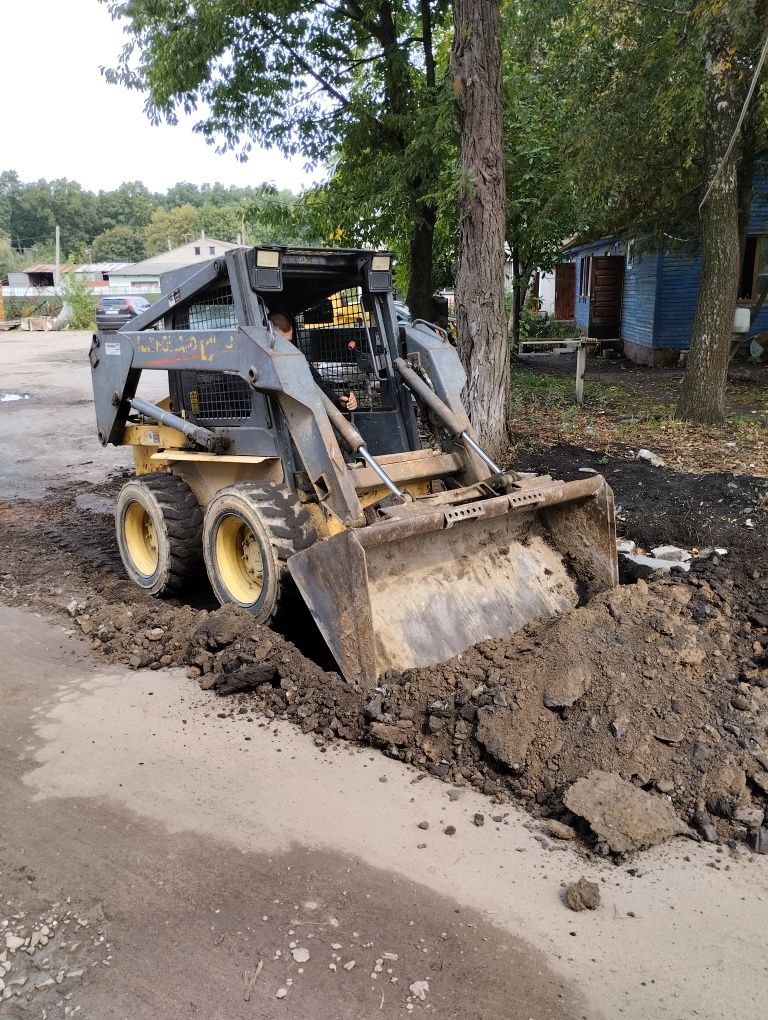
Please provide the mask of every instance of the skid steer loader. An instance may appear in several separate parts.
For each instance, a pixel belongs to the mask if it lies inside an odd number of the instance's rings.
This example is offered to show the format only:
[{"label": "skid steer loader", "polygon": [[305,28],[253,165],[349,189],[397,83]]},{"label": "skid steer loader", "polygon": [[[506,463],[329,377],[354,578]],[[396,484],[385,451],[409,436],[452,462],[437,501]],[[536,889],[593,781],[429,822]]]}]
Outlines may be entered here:
[{"label": "skid steer loader", "polygon": [[[149,593],[185,595],[199,580],[203,563],[217,600],[246,607],[263,623],[273,618],[299,590],[346,679],[363,687],[374,686],[384,671],[438,663],[485,639],[506,636],[531,621],[555,615],[618,582],[613,496],[600,475],[569,482],[502,472],[479,446],[461,401],[466,377],[455,350],[437,328],[423,321],[400,322],[394,307],[390,254],[359,250],[246,247],[162,278],[163,297],[115,334],[95,334],[89,354],[100,443],[133,446],[136,476],[125,484],[116,503],[117,541],[128,576]],[[322,310],[341,293],[358,292],[365,313],[346,327]],[[168,373],[168,397],[155,404],[137,395],[141,378],[146,371]],[[268,314],[278,310],[293,319],[293,343],[273,329]],[[351,391],[358,397],[357,410],[343,414],[338,397]]]}]

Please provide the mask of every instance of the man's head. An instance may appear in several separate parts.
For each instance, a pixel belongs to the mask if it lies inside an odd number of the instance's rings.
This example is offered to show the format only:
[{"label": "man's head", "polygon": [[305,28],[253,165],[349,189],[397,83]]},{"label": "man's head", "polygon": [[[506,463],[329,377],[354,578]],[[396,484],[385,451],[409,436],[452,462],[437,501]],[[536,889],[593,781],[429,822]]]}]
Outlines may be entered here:
[{"label": "man's head", "polygon": [[293,340],[293,326],[290,318],[284,312],[276,311],[269,314],[268,319],[276,330],[287,339]]}]

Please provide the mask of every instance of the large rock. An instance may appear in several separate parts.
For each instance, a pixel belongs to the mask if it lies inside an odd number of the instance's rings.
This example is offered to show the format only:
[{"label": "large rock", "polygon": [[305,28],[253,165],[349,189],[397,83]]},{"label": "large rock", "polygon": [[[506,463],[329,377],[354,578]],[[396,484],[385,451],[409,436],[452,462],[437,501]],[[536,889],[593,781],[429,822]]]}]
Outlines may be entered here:
[{"label": "large rock", "polygon": [[546,707],[553,709],[573,706],[576,701],[584,695],[591,685],[591,676],[583,663],[567,662],[559,676],[549,678],[543,692],[543,702]]},{"label": "large rock", "polygon": [[535,732],[535,728],[530,721],[526,720],[521,712],[514,712],[508,708],[493,709],[485,707],[478,709],[478,722],[476,737],[478,741],[492,757],[506,765],[514,772],[521,772],[524,767],[527,752]]},{"label": "large rock", "polygon": [[586,777],[576,781],[566,792],[563,799],[567,807],[574,813],[585,819],[599,838],[615,853],[629,853],[658,844],[673,836],[690,832],[676,813],[669,801],[636,788],[616,774],[593,769]]}]

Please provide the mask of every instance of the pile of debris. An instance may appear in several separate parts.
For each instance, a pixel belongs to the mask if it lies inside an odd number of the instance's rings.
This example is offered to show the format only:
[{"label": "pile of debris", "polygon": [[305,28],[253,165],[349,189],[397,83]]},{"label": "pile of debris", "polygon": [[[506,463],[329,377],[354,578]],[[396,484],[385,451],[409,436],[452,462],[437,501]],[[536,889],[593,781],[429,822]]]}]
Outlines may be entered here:
[{"label": "pile of debris", "polygon": [[709,841],[744,842],[756,851],[768,851],[764,814],[768,801],[768,656],[759,618],[738,619],[732,608],[733,583],[689,574],[676,583],[673,577],[620,587],[555,620],[532,625],[508,639],[488,641],[439,666],[384,675],[377,690],[360,691],[334,672],[324,671],[278,633],[255,624],[246,612],[230,606],[210,613],[145,600],[126,603],[121,582],[92,603],[73,603],[67,608],[95,649],[138,668],[183,665],[202,687],[231,697],[222,702],[224,712],[235,718],[284,716],[294,721],[322,747],[337,739],[367,741],[389,755],[452,783],[473,785],[498,801],[513,798],[524,803],[534,815],[572,828],[601,854],[622,856],[682,832]]}]

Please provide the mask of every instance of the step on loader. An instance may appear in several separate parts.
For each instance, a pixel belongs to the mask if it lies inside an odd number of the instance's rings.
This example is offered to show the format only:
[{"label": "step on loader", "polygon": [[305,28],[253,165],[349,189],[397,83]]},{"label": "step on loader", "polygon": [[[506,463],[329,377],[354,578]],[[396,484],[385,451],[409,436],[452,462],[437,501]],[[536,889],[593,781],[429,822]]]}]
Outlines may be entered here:
[{"label": "step on loader", "polygon": [[[375,686],[382,673],[441,662],[482,640],[507,636],[532,621],[556,615],[618,582],[613,492],[599,475],[568,482],[502,471],[479,446],[462,402],[465,375],[455,350],[437,326],[399,318],[393,301],[391,256],[383,251],[246,247],[162,278],[162,298],[114,334],[95,334],[90,353],[99,441],[133,447],[136,474],[122,489],[116,504],[116,539],[130,579],[152,594],[185,596],[199,584],[203,565],[218,601],[245,607],[262,623],[290,610],[298,588],[346,679],[363,687]],[[167,373],[168,396],[154,403],[138,395],[145,372]],[[269,315],[279,311],[293,322],[293,342],[273,327]],[[356,395],[357,409],[345,412],[341,395]],[[335,309],[335,302],[360,309],[353,318]]]}]

